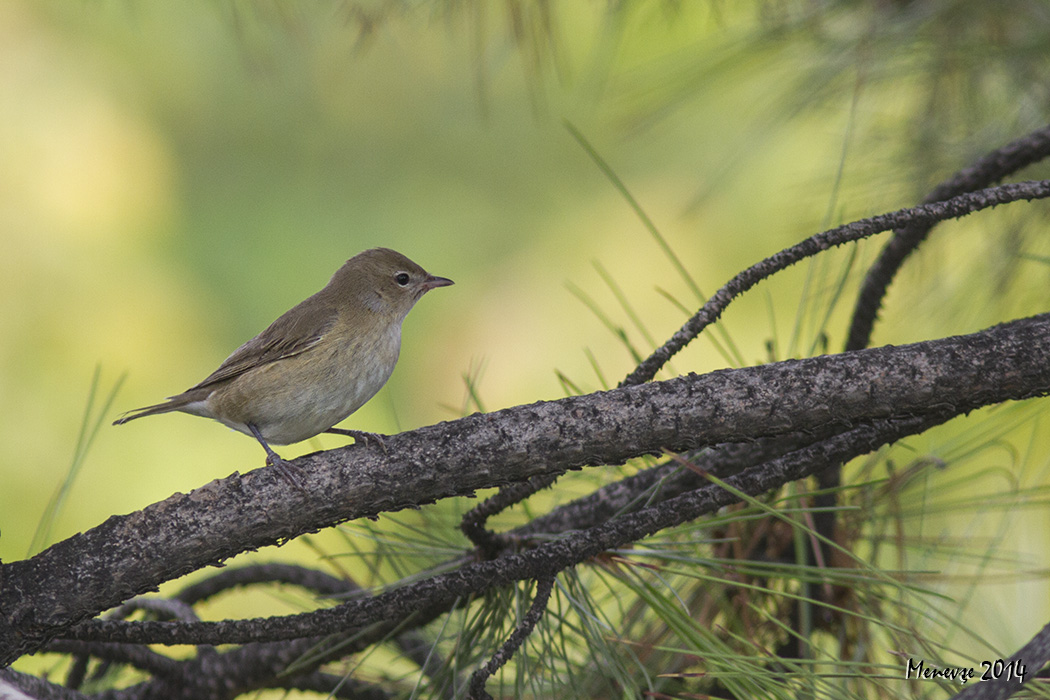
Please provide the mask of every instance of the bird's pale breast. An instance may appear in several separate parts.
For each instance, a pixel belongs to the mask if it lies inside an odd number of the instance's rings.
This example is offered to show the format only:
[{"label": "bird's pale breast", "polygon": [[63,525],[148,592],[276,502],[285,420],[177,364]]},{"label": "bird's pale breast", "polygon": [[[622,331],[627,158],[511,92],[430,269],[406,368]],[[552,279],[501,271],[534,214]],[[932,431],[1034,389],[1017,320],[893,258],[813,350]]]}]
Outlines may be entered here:
[{"label": "bird's pale breast", "polygon": [[329,336],[308,351],[255,368],[216,389],[203,403],[200,413],[216,419],[234,429],[249,434],[247,423],[254,423],[268,443],[288,444],[304,440],[323,432],[353,413],[377,393],[389,378],[396,364],[400,346],[400,324],[394,322],[382,333],[372,333],[343,340]]}]

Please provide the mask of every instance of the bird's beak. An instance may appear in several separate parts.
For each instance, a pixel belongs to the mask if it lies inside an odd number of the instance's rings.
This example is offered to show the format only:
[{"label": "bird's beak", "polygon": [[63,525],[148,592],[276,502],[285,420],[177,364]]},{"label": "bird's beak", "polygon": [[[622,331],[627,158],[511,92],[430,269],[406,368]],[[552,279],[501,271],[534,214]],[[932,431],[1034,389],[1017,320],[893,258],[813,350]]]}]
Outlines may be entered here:
[{"label": "bird's beak", "polygon": [[450,279],[432,275],[428,275],[422,286],[424,293],[435,288],[453,285],[455,283]]}]

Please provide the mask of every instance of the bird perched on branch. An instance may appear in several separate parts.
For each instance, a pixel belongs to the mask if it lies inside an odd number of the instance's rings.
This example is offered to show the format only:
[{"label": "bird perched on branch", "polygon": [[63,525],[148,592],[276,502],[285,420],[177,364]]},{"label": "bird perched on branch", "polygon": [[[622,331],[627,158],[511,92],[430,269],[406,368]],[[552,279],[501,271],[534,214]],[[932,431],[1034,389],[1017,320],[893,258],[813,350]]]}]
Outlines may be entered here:
[{"label": "bird perched on branch", "polygon": [[372,433],[332,428],[371,399],[390,378],[399,356],[402,322],[418,300],[430,289],[454,284],[449,279],[432,275],[403,255],[386,247],[367,250],[346,261],[324,288],[280,316],[268,328],[233,352],[213,373],[194,386],[164,402],[128,412],[115,421],[115,425],[146,416],[175,411],[211,418],[257,439],[267,453],[267,464],[277,468],[284,478],[297,486],[300,482],[300,470],[276,454],[270,445],[295,443],[325,432],[352,436],[357,440],[382,439]]}]

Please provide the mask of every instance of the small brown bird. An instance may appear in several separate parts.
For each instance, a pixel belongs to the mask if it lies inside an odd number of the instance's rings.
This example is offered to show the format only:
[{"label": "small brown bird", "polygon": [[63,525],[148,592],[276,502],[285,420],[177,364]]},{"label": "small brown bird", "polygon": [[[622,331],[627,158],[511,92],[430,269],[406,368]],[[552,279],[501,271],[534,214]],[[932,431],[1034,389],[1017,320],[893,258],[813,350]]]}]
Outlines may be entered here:
[{"label": "small brown bird", "polygon": [[214,419],[258,440],[267,453],[267,464],[276,467],[285,479],[298,485],[298,469],[277,455],[269,444],[292,444],[325,432],[348,435],[358,439],[379,438],[370,433],[332,428],[372,398],[391,376],[399,355],[402,322],[417,301],[430,289],[454,284],[452,280],[431,275],[402,254],[386,248],[374,248],[352,257],[337,271],[323,289],[283,314],[265,330],[233,352],[216,371],[194,386],[162,403],[127,412],[113,424],[121,424],[145,416],[176,411]]}]

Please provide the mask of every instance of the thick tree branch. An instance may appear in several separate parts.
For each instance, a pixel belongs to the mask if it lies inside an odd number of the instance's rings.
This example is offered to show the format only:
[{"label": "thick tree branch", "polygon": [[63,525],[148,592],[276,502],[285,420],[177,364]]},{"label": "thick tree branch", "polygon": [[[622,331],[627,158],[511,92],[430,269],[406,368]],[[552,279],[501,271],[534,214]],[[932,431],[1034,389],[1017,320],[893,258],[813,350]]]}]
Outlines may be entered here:
[{"label": "thick tree branch", "polygon": [[943,408],[941,413],[901,419],[879,420],[859,426],[833,438],[747,470],[724,481],[733,492],[712,484],[583,532],[577,532],[520,553],[505,555],[495,560],[471,563],[455,570],[366,599],[348,602],[336,607],[287,617],[208,623],[182,623],[89,621],[69,631],[70,635],[85,639],[103,639],[142,643],[242,643],[255,639],[291,639],[316,634],[346,634],[382,619],[388,625],[415,616],[429,621],[435,611],[448,610],[469,596],[525,579],[550,577],[599,554],[694,519],[739,501],[736,491],[753,496],[873,450],[907,435],[919,433],[952,417],[956,412]]},{"label": "thick tree branch", "polygon": [[[387,450],[354,446],[306,456],[297,461],[308,475],[304,492],[289,492],[270,468],[213,482],[187,495],[180,494],[128,516],[115,516],[94,529],[58,544],[32,559],[3,565],[4,586],[0,593],[0,661],[9,662],[77,622],[173,578],[243,551],[274,543],[351,518],[469,493],[475,489],[590,465],[621,463],[636,456],[808,430],[944,409],[949,413],[1050,392],[1050,314],[1009,323],[972,335],[695,376],[519,407],[411,431],[387,439]],[[182,623],[135,623],[171,631]],[[244,639],[220,637],[220,644],[259,638]],[[449,592],[458,596],[464,589],[453,587]]]}]

